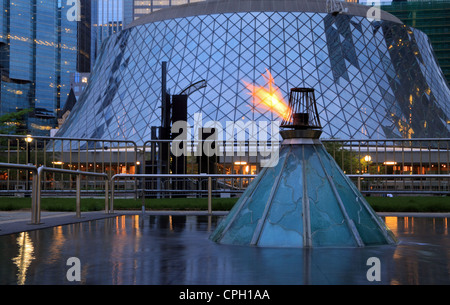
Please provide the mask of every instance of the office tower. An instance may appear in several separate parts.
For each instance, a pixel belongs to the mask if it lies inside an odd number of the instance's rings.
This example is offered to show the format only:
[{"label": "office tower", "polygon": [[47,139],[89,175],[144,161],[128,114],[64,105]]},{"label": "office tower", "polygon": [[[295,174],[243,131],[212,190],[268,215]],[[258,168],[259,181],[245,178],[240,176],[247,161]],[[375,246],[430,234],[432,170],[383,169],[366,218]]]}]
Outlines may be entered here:
[{"label": "office tower", "polygon": [[382,9],[396,16],[405,24],[423,31],[429,38],[440,66],[446,78],[448,84],[450,84],[450,59],[449,55],[450,35],[450,0],[442,0],[422,1],[394,1],[391,3],[382,3]]},{"label": "office tower", "polygon": [[17,111],[21,109],[33,109],[26,119],[28,131],[35,135],[47,135],[49,131],[56,123],[56,113],[64,104],[70,90],[70,73],[76,71],[78,58],[80,67],[83,60],[77,44],[78,24],[77,18],[79,9],[76,5],[66,1],[56,0],[39,1],[35,0],[1,0],[0,5],[1,10],[0,17],[0,66],[1,72],[0,115]]}]

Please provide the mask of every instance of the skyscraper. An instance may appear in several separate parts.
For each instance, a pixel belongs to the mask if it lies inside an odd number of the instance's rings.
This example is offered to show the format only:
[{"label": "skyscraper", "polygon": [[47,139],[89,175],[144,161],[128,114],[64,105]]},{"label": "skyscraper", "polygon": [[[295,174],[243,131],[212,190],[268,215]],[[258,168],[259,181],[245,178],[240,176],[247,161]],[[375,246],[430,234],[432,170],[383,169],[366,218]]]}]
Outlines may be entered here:
[{"label": "skyscraper", "polygon": [[[24,109],[33,109],[26,119],[29,132],[35,135],[48,135],[50,129],[56,125],[56,111],[63,107],[70,90],[70,73],[76,71],[77,66],[82,67],[84,59],[89,58],[89,51],[86,55],[82,50],[86,46],[77,42],[78,28],[81,12],[75,1],[49,0],[45,1],[29,0],[0,0],[1,11],[0,16],[0,70],[1,74],[0,87],[0,115]],[[83,6],[86,0],[80,2]]]},{"label": "skyscraper", "polygon": [[424,32],[429,38],[440,66],[446,78],[448,84],[450,84],[450,58],[449,54],[450,42],[450,0],[432,0],[430,1],[419,0],[415,1],[394,1],[391,3],[382,3],[382,9],[398,17],[405,24],[416,28]]}]

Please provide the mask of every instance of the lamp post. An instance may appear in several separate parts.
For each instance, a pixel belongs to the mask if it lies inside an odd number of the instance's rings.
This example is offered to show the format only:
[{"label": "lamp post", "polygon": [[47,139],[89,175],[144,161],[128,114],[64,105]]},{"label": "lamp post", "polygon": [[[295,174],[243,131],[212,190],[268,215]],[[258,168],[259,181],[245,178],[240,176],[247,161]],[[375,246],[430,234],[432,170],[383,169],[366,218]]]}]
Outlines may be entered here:
[{"label": "lamp post", "polygon": [[[26,148],[27,154],[26,161],[27,165],[32,165],[31,162],[31,144],[33,140],[32,136],[31,135],[27,135],[25,139],[26,144]],[[26,182],[27,180],[26,187],[27,191],[31,190],[30,189],[30,182],[29,184],[30,177],[28,169],[26,172]],[[25,195],[28,196],[28,193]]]},{"label": "lamp post", "polygon": [[369,173],[369,165],[371,161],[371,157],[370,155],[366,155],[365,157],[364,155],[364,159],[366,167],[366,173]]}]

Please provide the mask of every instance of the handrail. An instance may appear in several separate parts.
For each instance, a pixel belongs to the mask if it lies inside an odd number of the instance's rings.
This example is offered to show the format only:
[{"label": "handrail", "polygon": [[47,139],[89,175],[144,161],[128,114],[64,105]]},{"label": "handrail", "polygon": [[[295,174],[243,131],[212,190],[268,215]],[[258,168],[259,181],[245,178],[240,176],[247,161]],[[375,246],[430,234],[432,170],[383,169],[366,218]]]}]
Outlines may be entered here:
[{"label": "handrail", "polygon": [[18,169],[27,169],[35,171],[37,171],[37,170],[36,166],[32,165],[21,164],[9,163],[1,163],[0,161],[0,168]]},{"label": "handrail", "polygon": [[375,139],[340,139],[332,138],[328,139],[324,138],[319,139],[323,142],[404,142],[425,141],[450,141],[450,138],[413,138],[409,139],[403,138],[395,138]]},{"label": "handrail", "polygon": [[209,177],[216,178],[254,178],[258,176],[256,175],[244,174],[116,174],[111,177],[111,181],[112,179],[125,177],[124,178],[130,177],[141,178],[205,178]]},{"label": "handrail", "polygon": [[28,170],[32,171],[32,193],[31,200],[32,198],[31,211],[31,224],[38,224],[40,216],[37,214],[40,213],[40,207],[37,205],[41,203],[39,202],[38,204],[37,195],[38,176],[38,170],[36,166],[32,165],[19,164],[9,163],[0,163],[0,168],[17,169],[21,169]]},{"label": "handrail", "polygon": [[[347,174],[349,175],[345,175],[349,178],[357,178],[357,185],[356,185],[359,191],[361,191],[361,179],[368,178],[366,179],[372,178],[376,179],[377,178],[390,178],[395,180],[396,178],[407,179],[413,179],[434,178],[446,178],[450,179],[450,174]],[[392,193],[392,191],[388,191],[386,192]]]},{"label": "handrail", "polygon": [[111,186],[110,213],[114,213],[114,184],[115,179],[122,178],[208,178],[208,214],[212,215],[212,178],[226,178],[230,179],[237,178],[254,178],[258,175],[233,174],[115,174],[110,178]]},{"label": "handrail", "polygon": [[346,176],[350,178],[401,178],[450,178],[450,174],[347,174]]},{"label": "handrail", "polygon": [[7,163],[0,163],[0,168],[21,169],[29,170],[33,172],[32,189],[31,224],[40,224],[41,214],[41,190],[42,172],[56,172],[77,175],[76,188],[76,215],[79,219],[81,216],[81,175],[90,176],[103,177],[105,180],[105,213],[108,213],[109,207],[108,201],[109,189],[108,191],[109,183],[109,176],[105,173],[90,172],[75,170],[71,170],[56,168],[42,166],[38,168],[36,166],[30,165]]},{"label": "handrail", "polygon": [[109,176],[105,173],[89,172],[85,171],[62,169],[42,166],[37,169],[37,179],[38,177],[37,190],[36,194],[37,199],[36,201],[38,210],[37,215],[37,224],[40,220],[41,193],[41,180],[43,172],[53,172],[71,174],[76,175],[77,178],[76,183],[76,217],[81,218],[81,175],[88,176],[103,177],[105,180],[105,213],[108,213],[108,196],[109,192],[108,187],[109,185],[108,180]]},{"label": "handrail", "polygon": [[[67,141],[73,141],[94,142],[111,142],[126,143],[130,143],[137,147],[137,143],[135,141],[131,140],[122,140],[91,138],[87,138],[65,137],[60,137],[38,136],[33,136],[35,135],[31,136],[33,139],[42,139],[51,140],[62,141],[60,140]],[[4,134],[0,134],[0,137],[9,138],[22,138],[24,139],[30,136],[25,135],[16,135]]]}]

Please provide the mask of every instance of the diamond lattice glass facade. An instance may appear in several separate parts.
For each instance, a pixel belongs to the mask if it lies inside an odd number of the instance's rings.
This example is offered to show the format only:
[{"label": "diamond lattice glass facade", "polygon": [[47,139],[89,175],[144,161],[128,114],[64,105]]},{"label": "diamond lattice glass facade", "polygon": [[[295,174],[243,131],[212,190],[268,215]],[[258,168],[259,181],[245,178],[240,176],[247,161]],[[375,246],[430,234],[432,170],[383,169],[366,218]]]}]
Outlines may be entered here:
[{"label": "diamond lattice glass facade", "polygon": [[396,18],[384,12],[380,21],[366,19],[368,7],[346,2],[347,13],[331,14],[326,13],[326,1],[242,1],[230,0],[200,2],[161,10],[139,19],[124,30],[108,39],[104,45],[87,88],[57,136],[71,137],[125,139],[141,143],[150,139],[151,126],[161,126],[161,62],[167,61],[167,86],[171,94],[177,94],[191,84],[206,79],[208,86],[188,96],[188,120],[192,122],[194,113],[202,113],[204,121],[221,121],[225,127],[225,121],[270,121],[279,119],[275,114],[257,108],[243,82],[265,85],[261,75],[269,70],[284,96],[288,96],[291,87],[314,87],[323,128],[322,138],[394,138],[450,137],[450,91],[435,58],[427,36],[422,32],[403,24]]},{"label": "diamond lattice glass facade", "polygon": [[395,1],[388,3],[380,3],[382,9],[392,14],[401,19],[403,23],[409,25],[422,31],[429,37],[439,64],[447,80],[447,83],[450,84],[450,59],[449,55],[450,43],[450,0],[434,0],[430,1],[420,0],[418,1]]}]

